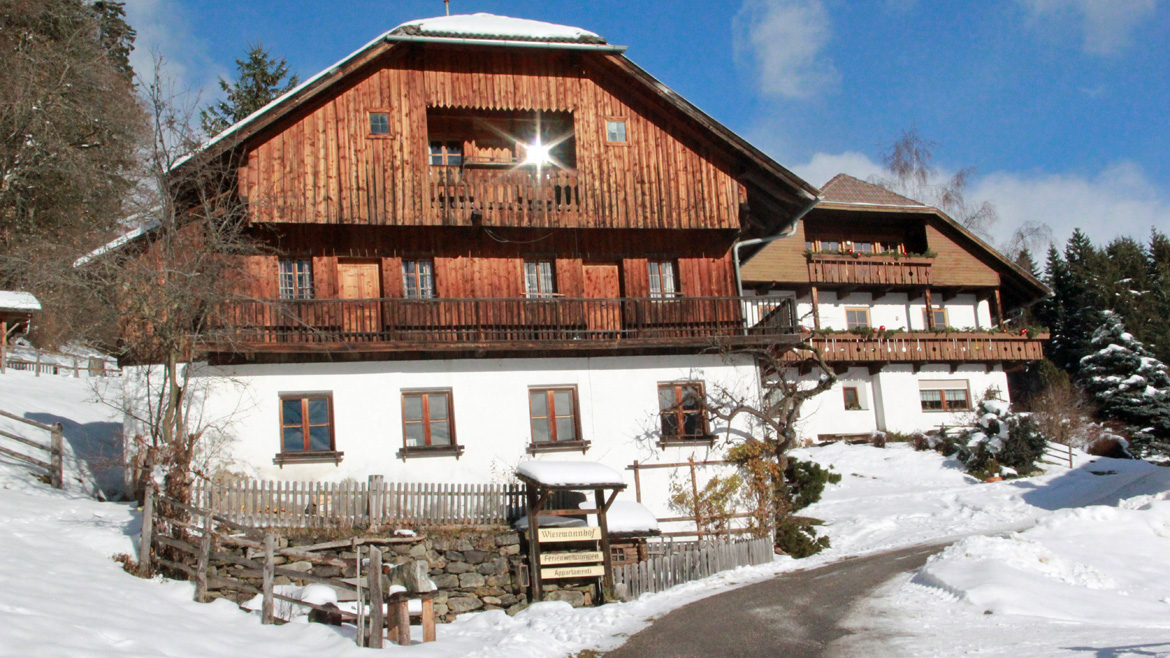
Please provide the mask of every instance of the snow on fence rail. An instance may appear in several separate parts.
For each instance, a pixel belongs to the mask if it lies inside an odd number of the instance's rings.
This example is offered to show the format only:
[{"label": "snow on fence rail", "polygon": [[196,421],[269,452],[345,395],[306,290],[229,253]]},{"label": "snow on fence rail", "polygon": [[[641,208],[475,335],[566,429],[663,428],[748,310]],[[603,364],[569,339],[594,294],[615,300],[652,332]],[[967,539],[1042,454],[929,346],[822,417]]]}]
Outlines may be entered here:
[{"label": "snow on fence rail", "polygon": [[[4,442],[14,442],[21,445],[24,452],[0,445],[0,453],[24,462],[49,470],[50,484],[55,488],[63,488],[63,429],[60,423],[50,425],[24,418],[6,411],[0,410],[0,416],[49,433],[49,441],[48,445],[33,439],[0,429],[0,439]],[[47,453],[48,462],[41,458],[41,453]],[[35,451],[37,456],[28,454],[30,448]]]},{"label": "snow on fence rail", "polygon": [[628,598],[633,599],[647,592],[659,592],[679,584],[701,579],[722,571],[742,566],[757,565],[772,561],[774,554],[772,537],[763,537],[754,539],[725,542],[707,542],[693,543],[681,549],[669,550],[661,555],[653,555],[646,561],[614,567],[615,584],[625,584]]},{"label": "snow on fence rail", "polygon": [[497,525],[510,523],[524,514],[524,487],[516,484],[456,484],[385,482],[382,476],[371,476],[367,482],[345,482],[247,481],[216,483],[199,482],[194,486],[192,504],[208,508],[214,491],[217,512],[234,522],[256,527],[311,527],[403,525]]},{"label": "snow on fence rail", "polygon": [[38,378],[41,374],[82,376],[83,372],[89,376],[121,376],[121,371],[113,360],[100,357],[78,356],[37,349],[0,346],[0,374],[6,373],[8,369],[33,372]]}]

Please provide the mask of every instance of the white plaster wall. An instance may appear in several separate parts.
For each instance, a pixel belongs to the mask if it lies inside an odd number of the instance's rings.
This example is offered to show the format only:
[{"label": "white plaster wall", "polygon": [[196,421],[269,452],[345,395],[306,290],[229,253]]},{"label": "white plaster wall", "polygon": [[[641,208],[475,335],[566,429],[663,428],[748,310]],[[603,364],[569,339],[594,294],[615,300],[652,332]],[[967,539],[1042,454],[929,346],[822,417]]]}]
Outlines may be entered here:
[{"label": "white plaster wall", "polygon": [[[856,292],[840,296],[832,291],[821,291],[817,294],[821,329],[844,330],[847,326],[845,308],[864,307],[869,308],[871,326],[889,329],[926,330],[923,315],[926,302],[919,296],[911,297],[907,293],[891,292],[874,301],[872,293]],[[975,328],[986,329],[991,326],[988,302],[978,302],[974,294],[960,294],[945,303],[938,294],[931,300],[934,307],[947,309],[949,326],[959,328]],[[798,313],[802,325],[809,328],[813,327],[811,298],[807,295],[797,298]]]},{"label": "white plaster wall", "polygon": [[[625,468],[635,461],[661,463],[723,458],[724,440],[712,448],[700,446],[658,448],[658,383],[701,378],[711,395],[719,385],[755,399],[759,392],[755,363],[741,357],[726,363],[719,355],[587,358],[452,360],[261,365],[210,368],[200,372],[201,382],[210,384],[203,415],[230,419],[223,432],[232,439],[230,449],[239,466],[257,478],[336,481],[382,473],[390,481],[468,483],[504,482],[517,464],[526,459],[599,461],[623,472],[630,487],[620,498],[635,499],[633,473]],[[336,449],[345,453],[341,464],[272,464],[279,449],[279,399],[280,393],[332,391],[334,408]],[[402,444],[401,391],[422,388],[451,388],[457,442],[466,448],[462,457],[444,456],[396,458]],[[587,452],[560,452],[529,455],[529,386],[577,386],[582,437],[592,443]],[[689,468],[642,471],[640,478],[644,501],[661,516],[673,516],[666,503],[672,475],[689,478]],[[700,484],[718,469],[700,468]],[[713,422],[711,432],[722,436],[726,429]],[[746,425],[734,429],[742,435]]]},{"label": "white plaster wall", "polygon": [[[870,376],[865,368],[852,368],[838,377],[838,381],[833,388],[811,399],[804,405],[798,427],[798,435],[803,439],[816,440],[819,434],[863,434],[873,432],[878,426],[878,404]],[[862,410],[845,410],[843,389],[847,387],[857,387]],[[813,381],[811,374],[806,380]]]}]

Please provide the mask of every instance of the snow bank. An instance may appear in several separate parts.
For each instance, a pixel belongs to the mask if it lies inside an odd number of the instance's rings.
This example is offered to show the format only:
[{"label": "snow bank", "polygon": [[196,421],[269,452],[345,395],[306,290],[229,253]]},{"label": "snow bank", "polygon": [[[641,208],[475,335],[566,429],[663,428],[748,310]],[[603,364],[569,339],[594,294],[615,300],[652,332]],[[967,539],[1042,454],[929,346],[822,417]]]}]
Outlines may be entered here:
[{"label": "snow bank", "polygon": [[612,468],[595,462],[545,461],[530,460],[522,463],[517,468],[516,473],[545,486],[566,487],[570,486],[591,487],[626,487],[622,475]]}]

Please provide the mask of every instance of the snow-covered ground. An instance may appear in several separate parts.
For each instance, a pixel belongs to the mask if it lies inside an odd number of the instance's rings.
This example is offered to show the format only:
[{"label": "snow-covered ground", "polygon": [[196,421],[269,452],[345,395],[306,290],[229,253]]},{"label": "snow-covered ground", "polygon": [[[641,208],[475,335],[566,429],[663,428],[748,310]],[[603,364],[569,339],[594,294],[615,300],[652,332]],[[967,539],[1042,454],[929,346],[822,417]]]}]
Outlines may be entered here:
[{"label": "snow-covered ground", "polygon": [[[802,562],[782,558],[769,565],[740,569],[627,603],[575,610],[560,602],[538,604],[512,618],[498,611],[467,615],[439,629],[438,643],[385,649],[389,655],[549,657],[569,656],[585,649],[610,649],[669,610],[725,589],[849,556],[944,540],[955,542],[915,574],[893,581],[855,612],[849,623],[857,632],[842,655],[909,656],[1170,656],[1170,585],[1170,469],[1129,461],[1082,459],[1075,470],[1057,467],[1045,476],[990,485],[976,482],[943,457],[894,444],[888,448],[838,445],[799,451],[799,456],[831,465],[845,477],[806,513],[826,520],[833,548]],[[190,583],[139,580],[124,573],[110,556],[133,552],[140,519],[132,505],[94,501],[84,480],[84,459],[70,459],[66,491],[55,491],[34,479],[30,469],[0,456],[0,656],[367,656],[344,630],[304,623],[265,628],[256,616],[225,602],[195,604]],[[62,422],[74,453],[99,452],[90,443],[108,447],[116,424],[108,408],[93,402],[87,380],[13,373],[0,376],[0,408],[47,422]]]}]

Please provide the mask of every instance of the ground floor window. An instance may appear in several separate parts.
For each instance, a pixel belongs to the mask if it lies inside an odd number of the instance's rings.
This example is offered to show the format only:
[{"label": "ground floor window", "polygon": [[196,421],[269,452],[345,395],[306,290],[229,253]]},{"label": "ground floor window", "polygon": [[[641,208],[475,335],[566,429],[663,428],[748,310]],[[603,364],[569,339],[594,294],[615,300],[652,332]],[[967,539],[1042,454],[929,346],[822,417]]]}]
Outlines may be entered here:
[{"label": "ground floor window", "polygon": [[851,387],[847,386],[842,388],[844,401],[844,406],[845,410],[862,410],[860,395],[858,387],[853,386]]},{"label": "ground floor window", "polygon": [[434,448],[447,448],[453,446],[455,441],[451,390],[404,392],[402,396],[404,445],[406,450]]},{"label": "ground floor window", "polygon": [[541,444],[575,442],[580,440],[578,419],[576,387],[558,387],[556,388],[533,388],[529,390],[530,404],[530,420],[533,444]]},{"label": "ground floor window", "polygon": [[966,411],[971,409],[969,386],[966,380],[930,380],[920,382],[920,397],[922,411]]},{"label": "ground floor window", "polygon": [[706,438],[708,433],[705,414],[703,410],[704,392],[703,382],[688,381],[660,384],[658,389],[660,410],[661,435],[664,441]]},{"label": "ground floor window", "polygon": [[280,399],[281,421],[281,451],[286,454],[321,452],[332,452],[334,448],[332,394],[325,393],[315,394],[292,394],[282,395]]}]

